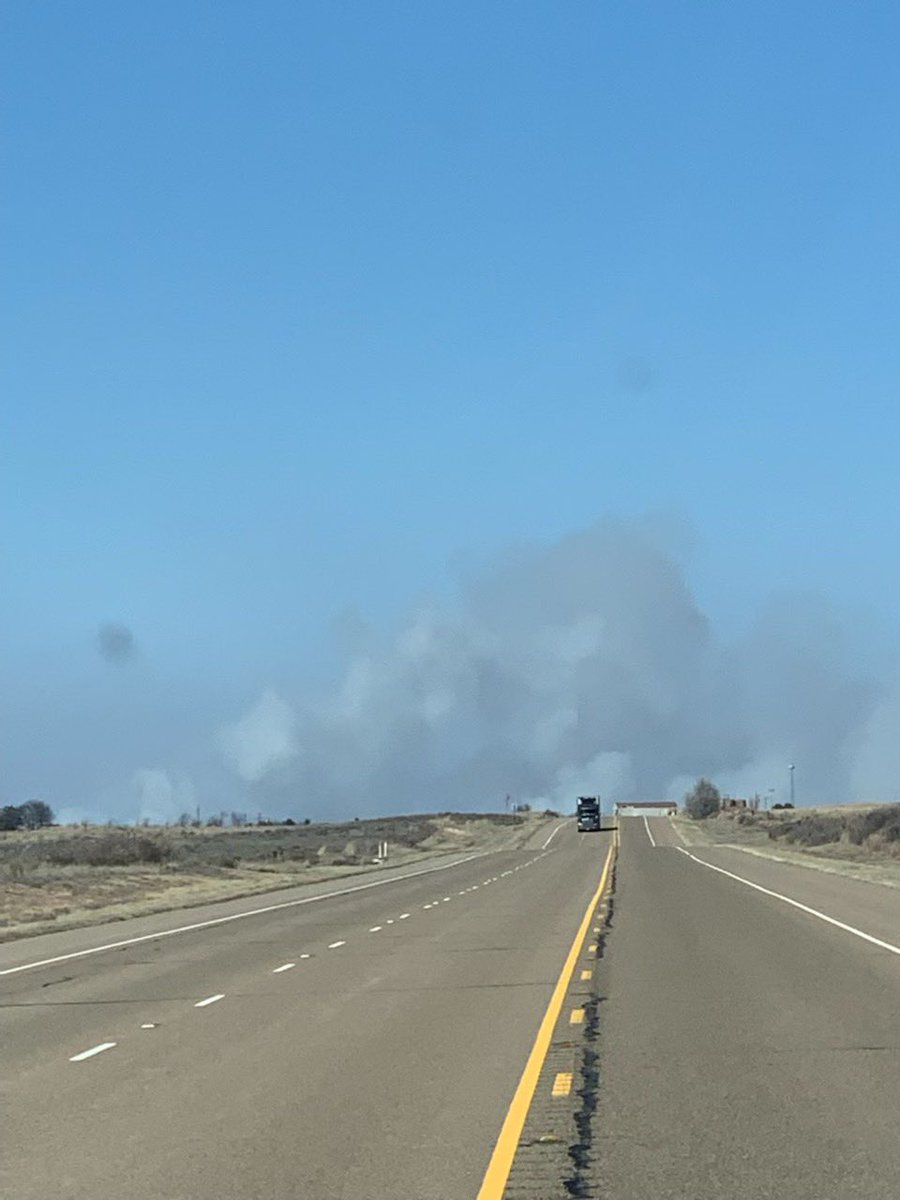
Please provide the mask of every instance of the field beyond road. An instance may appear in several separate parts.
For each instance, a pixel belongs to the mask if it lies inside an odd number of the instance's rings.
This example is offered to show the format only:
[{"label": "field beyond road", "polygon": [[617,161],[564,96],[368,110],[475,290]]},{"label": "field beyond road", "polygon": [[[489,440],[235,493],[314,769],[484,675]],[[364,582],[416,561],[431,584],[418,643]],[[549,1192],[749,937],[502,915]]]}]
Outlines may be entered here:
[{"label": "field beyond road", "polygon": [[273,824],[227,828],[151,826],[77,826],[0,833],[0,941],[46,932],[96,924],[376,871],[386,865],[378,859],[380,845],[387,843],[387,864],[395,866],[465,851],[518,846],[557,814],[446,813],[389,817],[341,823]]},{"label": "field beyond road", "polygon": [[771,811],[753,811],[746,809],[726,809],[707,819],[692,820],[682,813],[673,819],[684,842],[695,847],[715,846],[728,847],[764,857],[900,888],[900,805],[861,805]]}]

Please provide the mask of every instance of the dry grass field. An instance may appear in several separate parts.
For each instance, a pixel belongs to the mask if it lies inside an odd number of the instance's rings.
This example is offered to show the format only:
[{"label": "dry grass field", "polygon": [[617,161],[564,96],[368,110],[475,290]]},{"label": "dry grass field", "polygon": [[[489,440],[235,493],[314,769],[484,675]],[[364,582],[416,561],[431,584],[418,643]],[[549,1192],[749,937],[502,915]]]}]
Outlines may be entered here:
[{"label": "dry grass field", "polygon": [[900,805],[853,804],[839,807],[815,807],[776,811],[726,810],[706,820],[692,821],[681,813],[674,819],[686,841],[695,846],[726,845],[750,852],[900,887]]},{"label": "dry grass field", "polygon": [[390,866],[455,852],[524,842],[547,817],[536,814],[456,814],[400,816],[353,822],[214,828],[95,826],[0,832],[0,941],[53,929],[93,924],[326,880],[381,868],[375,861],[379,844],[387,840]]}]

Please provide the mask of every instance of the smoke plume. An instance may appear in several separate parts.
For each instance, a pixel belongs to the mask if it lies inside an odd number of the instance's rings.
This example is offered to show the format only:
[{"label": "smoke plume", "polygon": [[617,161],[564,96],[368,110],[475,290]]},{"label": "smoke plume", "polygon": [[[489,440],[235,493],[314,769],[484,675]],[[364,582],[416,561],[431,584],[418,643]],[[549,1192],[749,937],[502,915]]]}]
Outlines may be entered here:
[{"label": "smoke plume", "polygon": [[242,779],[281,804],[344,813],[501,806],[504,798],[569,808],[578,792],[598,792],[608,800],[678,795],[702,773],[738,794],[783,792],[789,762],[795,764],[800,798],[809,803],[845,800],[865,775],[876,777],[880,742],[893,727],[898,703],[883,701],[880,686],[852,666],[857,657],[825,605],[795,599],[773,604],[738,645],[723,644],[689,592],[682,569],[664,538],[650,524],[608,520],[547,547],[524,548],[465,584],[455,606],[422,606],[390,635],[358,634],[342,675],[328,695],[312,697],[299,690],[289,701],[269,689],[219,740],[227,761]]}]

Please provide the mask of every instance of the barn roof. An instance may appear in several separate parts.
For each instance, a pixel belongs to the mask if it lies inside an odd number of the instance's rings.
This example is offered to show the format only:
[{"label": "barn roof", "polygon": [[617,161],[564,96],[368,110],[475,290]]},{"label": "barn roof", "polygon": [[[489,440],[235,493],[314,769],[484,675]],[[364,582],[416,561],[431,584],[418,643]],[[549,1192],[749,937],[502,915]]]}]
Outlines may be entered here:
[{"label": "barn roof", "polygon": [[617,802],[617,807],[642,808],[657,808],[666,807],[677,808],[677,802],[669,800],[661,800],[659,801],[645,801],[641,802],[633,801],[623,801]]}]

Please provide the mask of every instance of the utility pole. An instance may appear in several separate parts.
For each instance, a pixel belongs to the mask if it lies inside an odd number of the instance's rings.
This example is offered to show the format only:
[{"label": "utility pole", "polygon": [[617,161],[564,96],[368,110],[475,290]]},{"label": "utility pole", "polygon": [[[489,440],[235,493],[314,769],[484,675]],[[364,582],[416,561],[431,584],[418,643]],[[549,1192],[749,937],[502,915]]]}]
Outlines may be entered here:
[{"label": "utility pole", "polygon": [[789,765],[790,779],[790,801],[792,808],[794,807],[795,795],[795,786],[794,777],[795,767],[794,763]]}]

